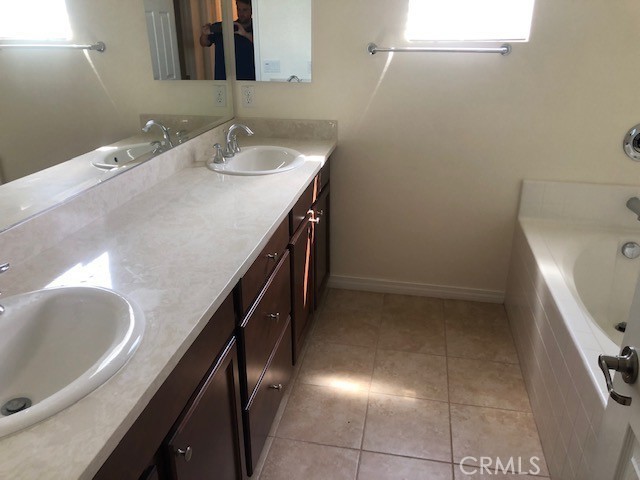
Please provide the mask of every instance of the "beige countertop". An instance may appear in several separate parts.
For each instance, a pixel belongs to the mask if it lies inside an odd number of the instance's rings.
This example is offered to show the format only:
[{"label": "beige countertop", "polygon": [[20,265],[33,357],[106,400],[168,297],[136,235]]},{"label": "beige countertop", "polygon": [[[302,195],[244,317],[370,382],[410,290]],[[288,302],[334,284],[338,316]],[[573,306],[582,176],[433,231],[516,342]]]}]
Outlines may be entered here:
[{"label": "beige countertop", "polygon": [[[58,285],[95,285],[113,289],[137,304],[144,313],[146,322],[145,334],[139,348],[127,364],[107,382],[77,403],[44,421],[0,440],[0,479],[59,479],[92,478],[213,314],[254,260],[269,238],[336,146],[334,140],[296,140],[253,137],[250,144],[273,144],[297,149],[308,157],[303,165],[291,171],[265,176],[228,176],[208,170],[201,161],[180,170],[41,252],[14,265],[0,280],[7,295]],[[149,162],[165,162],[162,155]],[[250,143],[239,136],[241,145]]]}]

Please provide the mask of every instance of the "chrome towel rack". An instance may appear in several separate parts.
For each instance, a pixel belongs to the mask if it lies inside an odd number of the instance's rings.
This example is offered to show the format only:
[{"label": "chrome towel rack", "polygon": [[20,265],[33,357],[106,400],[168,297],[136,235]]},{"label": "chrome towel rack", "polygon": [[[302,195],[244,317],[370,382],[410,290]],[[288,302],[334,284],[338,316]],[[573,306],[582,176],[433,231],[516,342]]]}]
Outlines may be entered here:
[{"label": "chrome towel rack", "polygon": [[367,50],[369,54],[373,55],[379,52],[440,52],[449,53],[453,52],[466,53],[498,53],[504,56],[510,54],[511,50],[511,44],[504,44],[499,47],[399,47],[380,47],[373,43],[369,43],[367,46]]},{"label": "chrome towel rack", "polygon": [[34,49],[71,49],[94,50],[99,52],[103,52],[106,50],[106,46],[104,42],[100,41],[94,44],[42,44],[31,43],[27,44],[0,44],[0,49],[9,48]]}]

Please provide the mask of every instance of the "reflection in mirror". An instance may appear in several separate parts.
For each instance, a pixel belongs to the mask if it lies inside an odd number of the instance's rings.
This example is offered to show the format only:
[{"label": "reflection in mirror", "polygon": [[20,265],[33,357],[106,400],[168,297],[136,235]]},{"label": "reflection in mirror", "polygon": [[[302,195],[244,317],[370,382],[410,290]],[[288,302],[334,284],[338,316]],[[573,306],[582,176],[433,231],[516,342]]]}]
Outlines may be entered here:
[{"label": "reflection in mirror", "polygon": [[[234,35],[234,49],[237,80],[247,80],[293,82],[310,82],[312,66],[311,51],[311,0],[232,0]],[[163,80],[190,79],[206,79],[225,80],[227,76],[225,63],[222,27],[221,0],[144,0],[150,48],[155,79]]]},{"label": "reflection in mirror", "polygon": [[[237,80],[255,80],[256,76],[254,55],[252,11],[251,0],[236,0],[234,7],[234,48]],[[215,79],[226,79],[226,73],[224,59],[224,46],[221,22],[204,24],[201,30],[199,42],[203,48],[214,46],[216,59],[223,59],[215,62]]]},{"label": "reflection in mirror", "polygon": [[[101,147],[115,145],[135,145],[163,140],[162,133],[156,128],[145,134],[140,130],[150,118],[163,122],[170,128],[175,144],[233,117],[231,98],[224,98],[232,90],[225,81],[175,82],[157,82],[153,80],[144,10],[140,2],[113,0],[90,2],[83,0],[66,0],[72,34],[71,43],[92,43],[103,41],[107,46],[106,51],[1,49],[0,54],[0,95],[3,101],[3,113],[0,117],[1,136],[0,153],[0,231],[81,191],[119,172],[95,167],[88,158],[80,155]],[[74,176],[81,166],[82,173]]]},{"label": "reflection in mirror", "polygon": [[222,48],[218,50],[201,48],[200,36],[202,25],[215,25],[217,29],[216,34],[222,37],[222,0],[144,0],[144,4],[154,80],[225,80],[224,70],[224,53]]},{"label": "reflection in mirror", "polygon": [[253,21],[256,75],[256,81],[305,82],[310,82],[312,68],[311,45],[311,0],[253,0]]}]

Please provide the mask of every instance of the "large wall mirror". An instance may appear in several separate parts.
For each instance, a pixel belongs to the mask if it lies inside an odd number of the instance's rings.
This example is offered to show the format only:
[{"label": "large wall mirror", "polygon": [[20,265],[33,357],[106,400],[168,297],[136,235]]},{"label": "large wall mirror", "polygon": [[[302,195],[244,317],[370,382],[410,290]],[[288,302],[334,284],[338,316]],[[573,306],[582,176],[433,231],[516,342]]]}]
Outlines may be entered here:
[{"label": "large wall mirror", "polygon": [[[312,70],[311,45],[311,0],[231,0],[233,24],[236,80],[245,80],[291,82],[310,82]],[[144,0],[151,56],[155,78],[160,80],[191,79],[226,79],[222,26],[222,9],[221,0]]]},{"label": "large wall mirror", "polygon": [[[142,0],[105,0],[99,1],[67,0],[59,3],[65,5],[72,34],[69,43],[88,44],[103,41],[106,45],[106,52],[65,49],[34,49],[0,48],[0,93],[3,103],[0,125],[2,136],[0,147],[0,231],[35,213],[65,199],[65,191],[72,195],[93,184],[84,178],[74,184],[69,171],[63,168],[71,159],[102,146],[137,136],[149,140],[160,132],[141,133],[146,118],[185,118],[189,137],[221,123],[233,117],[232,86],[223,80],[159,82],[154,80],[147,30],[147,18]],[[60,189],[50,183],[33,188],[53,168],[60,182]],[[95,184],[114,174],[87,167],[87,172],[95,177]],[[224,6],[212,1],[218,10],[212,14],[222,16]],[[5,36],[0,31],[0,44],[14,43]],[[46,194],[52,203],[41,202]],[[230,26],[232,12],[226,13]],[[34,23],[33,14],[27,21]],[[22,39],[19,43],[34,43]],[[41,205],[35,205],[34,196]]]},{"label": "large wall mirror", "polygon": [[[39,9],[30,3],[26,23],[32,25],[50,24],[52,17],[47,14],[44,23],[35,21],[33,13],[53,4],[64,4],[72,36],[70,43],[89,44],[101,41],[106,44],[106,52],[60,49],[52,50],[0,48],[0,94],[4,102],[0,121],[0,231],[58,203],[120,172],[100,171],[87,164],[80,178],[76,180],[77,166],[70,164],[86,152],[135,137],[139,142],[151,139],[140,132],[147,118],[176,119],[189,125],[186,139],[233,118],[232,86],[227,80],[227,71],[236,70],[238,80],[311,82],[311,0],[103,0],[99,2],[82,0],[37,0],[44,2]],[[221,47],[214,42],[218,36],[234,39],[234,46]],[[15,43],[8,39],[0,30],[0,44]],[[150,31],[169,33],[151,40]],[[230,59],[235,46],[235,62],[224,61],[225,52]],[[234,31],[219,32],[223,25],[233,26]],[[173,81],[159,81],[164,60],[164,77]],[[246,49],[241,50],[240,36]]]}]

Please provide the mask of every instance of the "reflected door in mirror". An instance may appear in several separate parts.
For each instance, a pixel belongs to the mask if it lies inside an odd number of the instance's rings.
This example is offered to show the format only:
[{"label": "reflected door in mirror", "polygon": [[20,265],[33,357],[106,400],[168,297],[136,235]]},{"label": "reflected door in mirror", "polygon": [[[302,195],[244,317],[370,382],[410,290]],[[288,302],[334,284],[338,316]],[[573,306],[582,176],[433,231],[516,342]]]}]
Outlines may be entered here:
[{"label": "reflected door in mirror", "polygon": [[224,54],[222,48],[208,49],[201,41],[201,35],[205,26],[208,34],[215,34],[222,38],[222,0],[144,0],[148,36],[153,69],[153,75],[155,80],[226,80],[224,72]]},{"label": "reflected door in mirror", "polygon": [[145,13],[148,33],[154,79],[159,80],[176,80],[181,79],[180,67],[180,63],[178,55],[177,32],[175,17],[172,0],[144,0]]}]

